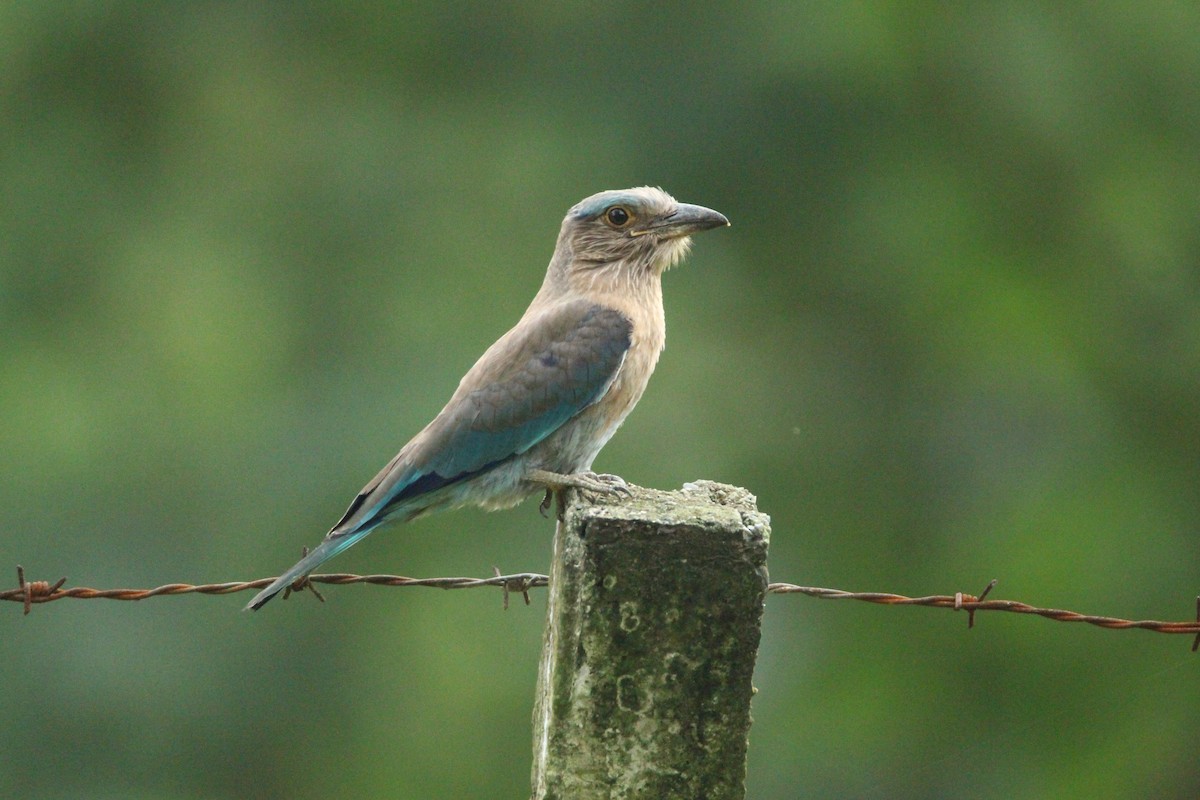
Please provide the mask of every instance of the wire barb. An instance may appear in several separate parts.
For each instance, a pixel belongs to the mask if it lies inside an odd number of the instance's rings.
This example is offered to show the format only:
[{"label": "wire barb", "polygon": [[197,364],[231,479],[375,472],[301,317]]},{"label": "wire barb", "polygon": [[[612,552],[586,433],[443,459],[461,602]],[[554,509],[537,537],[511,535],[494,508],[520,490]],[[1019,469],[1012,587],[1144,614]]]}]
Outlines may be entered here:
[{"label": "wire barb", "polygon": [[[312,582],[308,574],[297,577],[292,583],[285,587],[282,599],[287,600],[294,593],[298,593],[307,590],[311,592],[321,603],[325,603],[325,598]],[[301,559],[305,558],[309,553],[309,548],[303,545]]]},{"label": "wire barb", "polygon": [[[62,577],[52,585],[45,581],[26,582],[22,565],[16,565],[19,597],[23,600],[24,610],[24,615],[29,615],[33,602],[45,602],[42,598],[52,595],[60,589],[66,582],[66,576]],[[16,599],[5,596],[4,599]]]},{"label": "wire barb", "polygon": [[522,594],[526,607],[531,604],[529,590],[533,584],[531,579],[546,577],[527,574],[512,576],[503,576],[498,566],[493,566],[494,575],[496,579],[504,581],[501,585],[503,593],[503,610],[507,611],[509,606],[509,592],[517,592]]},{"label": "wire barb", "polygon": [[[979,596],[977,597],[958,592],[954,595],[955,601],[954,610],[964,610],[966,603],[979,603],[988,595],[998,582],[998,579],[992,579]],[[968,629],[974,628],[974,615],[977,608],[966,608],[968,615]]]}]

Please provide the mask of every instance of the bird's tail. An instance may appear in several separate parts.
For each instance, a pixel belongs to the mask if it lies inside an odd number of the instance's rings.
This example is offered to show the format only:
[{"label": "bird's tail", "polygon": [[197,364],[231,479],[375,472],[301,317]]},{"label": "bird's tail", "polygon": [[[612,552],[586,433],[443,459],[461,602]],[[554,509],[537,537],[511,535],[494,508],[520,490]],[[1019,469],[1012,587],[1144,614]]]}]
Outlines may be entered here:
[{"label": "bird's tail", "polygon": [[292,567],[256,595],[247,605],[244,610],[257,610],[267,603],[274,596],[288,587],[297,579],[310,573],[325,561],[335,556],[352,545],[372,530],[374,526],[346,534],[327,538]]}]

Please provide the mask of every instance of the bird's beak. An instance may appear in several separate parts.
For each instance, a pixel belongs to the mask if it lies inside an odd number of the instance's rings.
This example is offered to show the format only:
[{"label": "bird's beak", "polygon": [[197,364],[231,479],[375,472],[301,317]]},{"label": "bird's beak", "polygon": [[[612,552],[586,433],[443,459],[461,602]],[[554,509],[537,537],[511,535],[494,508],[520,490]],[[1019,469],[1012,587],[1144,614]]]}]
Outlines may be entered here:
[{"label": "bird's beak", "polygon": [[654,233],[664,238],[678,238],[697,232],[730,225],[729,221],[723,214],[702,206],[681,203],[670,213],[651,220],[643,229],[631,231],[632,236]]}]

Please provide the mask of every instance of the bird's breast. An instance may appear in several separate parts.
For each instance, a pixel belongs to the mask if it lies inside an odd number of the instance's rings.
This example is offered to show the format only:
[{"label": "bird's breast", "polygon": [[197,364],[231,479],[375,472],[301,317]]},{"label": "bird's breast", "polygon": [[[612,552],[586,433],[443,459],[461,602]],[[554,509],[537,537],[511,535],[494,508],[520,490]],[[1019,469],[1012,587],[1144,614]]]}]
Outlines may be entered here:
[{"label": "bird's breast", "polygon": [[593,461],[643,395],[662,348],[663,339],[661,335],[649,335],[635,328],[630,347],[611,385],[597,401],[583,410],[535,448],[528,463],[530,467],[566,474],[590,470]]}]

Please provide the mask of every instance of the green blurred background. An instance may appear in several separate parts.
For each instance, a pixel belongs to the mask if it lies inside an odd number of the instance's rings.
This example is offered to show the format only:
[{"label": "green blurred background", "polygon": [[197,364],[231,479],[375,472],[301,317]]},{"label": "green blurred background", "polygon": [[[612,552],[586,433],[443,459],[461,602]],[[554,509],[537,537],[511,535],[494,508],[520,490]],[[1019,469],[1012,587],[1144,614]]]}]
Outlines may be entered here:
[{"label": "green blurred background", "polygon": [[[441,407],[472,360],[518,317],[540,283],[563,212],[596,190],[649,183],[728,214],[734,227],[698,236],[691,259],[664,279],[670,342],[645,398],[595,466],[661,489],[702,477],[748,486],[773,520],[773,580],[915,594],[975,592],[998,576],[997,597],[1130,617],[1190,618],[1200,575],[1200,13],[1195,3],[1046,3],[1006,3],[577,3],[9,3],[0,15],[0,569],[103,588],[274,576],[323,535],[359,487]],[[248,596],[79,603],[0,608],[0,795],[120,798],[528,797],[530,714],[546,595],[502,613],[498,593],[352,588],[239,613]],[[775,596],[767,604],[747,780],[750,798],[1196,798],[1199,794],[1200,663],[1186,639],[985,614],[968,633],[964,615]],[[374,536],[330,565],[335,570],[435,576],[548,569],[551,527],[529,502],[507,513],[455,512]]]}]

